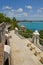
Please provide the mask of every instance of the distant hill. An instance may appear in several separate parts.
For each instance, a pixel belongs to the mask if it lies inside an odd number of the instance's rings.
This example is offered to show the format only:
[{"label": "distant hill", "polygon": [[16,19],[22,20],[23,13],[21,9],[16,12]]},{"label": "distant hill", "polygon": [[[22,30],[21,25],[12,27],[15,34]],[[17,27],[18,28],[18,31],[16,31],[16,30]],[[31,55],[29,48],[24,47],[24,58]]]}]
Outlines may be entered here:
[{"label": "distant hill", "polygon": [[17,22],[43,22],[43,20],[20,20]]}]

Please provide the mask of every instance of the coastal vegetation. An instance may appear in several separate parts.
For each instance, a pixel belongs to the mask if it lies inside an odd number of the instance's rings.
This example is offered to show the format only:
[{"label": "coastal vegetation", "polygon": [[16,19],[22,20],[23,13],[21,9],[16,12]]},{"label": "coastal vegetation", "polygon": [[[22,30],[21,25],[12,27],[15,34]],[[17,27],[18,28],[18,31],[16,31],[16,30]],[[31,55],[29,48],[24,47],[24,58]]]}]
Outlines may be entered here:
[{"label": "coastal vegetation", "polygon": [[5,22],[7,26],[8,25],[11,25],[11,27],[9,28],[14,29],[16,27],[18,27],[17,21],[15,17],[12,18],[12,19],[8,17],[7,17],[2,13],[0,13],[0,23]]},{"label": "coastal vegetation", "polygon": [[20,30],[18,33],[24,37],[27,38],[29,38],[33,36],[31,35],[33,32],[33,31],[26,29],[27,30],[22,31],[24,30]]},{"label": "coastal vegetation", "polygon": [[40,39],[41,37],[43,40],[43,30],[41,30],[39,31],[40,35]]},{"label": "coastal vegetation", "polygon": [[39,33],[40,33],[40,37],[42,40],[40,40],[40,44],[43,45],[43,34],[43,30],[40,30]]}]

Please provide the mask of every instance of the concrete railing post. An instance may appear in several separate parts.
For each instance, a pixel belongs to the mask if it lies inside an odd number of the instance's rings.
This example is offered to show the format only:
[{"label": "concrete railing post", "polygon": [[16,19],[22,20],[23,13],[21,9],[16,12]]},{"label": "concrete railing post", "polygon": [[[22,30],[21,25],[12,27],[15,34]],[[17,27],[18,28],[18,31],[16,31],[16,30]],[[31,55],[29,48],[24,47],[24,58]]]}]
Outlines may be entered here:
[{"label": "concrete railing post", "polygon": [[39,44],[39,35],[40,35],[38,31],[36,30],[37,31],[33,32],[33,43],[36,44],[34,45]]}]

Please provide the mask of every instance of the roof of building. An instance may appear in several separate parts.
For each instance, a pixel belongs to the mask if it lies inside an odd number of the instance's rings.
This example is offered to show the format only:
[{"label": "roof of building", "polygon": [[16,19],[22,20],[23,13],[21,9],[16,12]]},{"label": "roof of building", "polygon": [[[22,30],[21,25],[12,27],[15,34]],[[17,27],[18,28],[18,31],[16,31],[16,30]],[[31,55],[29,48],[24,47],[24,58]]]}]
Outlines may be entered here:
[{"label": "roof of building", "polygon": [[24,27],[25,29],[25,27],[22,23],[21,27]]}]

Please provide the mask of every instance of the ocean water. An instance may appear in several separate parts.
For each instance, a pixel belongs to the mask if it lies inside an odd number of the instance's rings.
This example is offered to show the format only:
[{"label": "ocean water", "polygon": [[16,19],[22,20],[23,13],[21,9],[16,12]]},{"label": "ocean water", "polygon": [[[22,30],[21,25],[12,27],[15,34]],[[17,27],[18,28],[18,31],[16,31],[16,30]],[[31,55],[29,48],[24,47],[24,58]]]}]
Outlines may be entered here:
[{"label": "ocean water", "polygon": [[38,30],[43,30],[43,22],[19,22],[18,24],[19,26],[23,25],[27,28],[25,29],[29,29],[33,31]]}]

